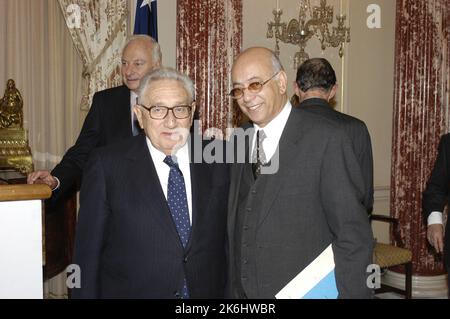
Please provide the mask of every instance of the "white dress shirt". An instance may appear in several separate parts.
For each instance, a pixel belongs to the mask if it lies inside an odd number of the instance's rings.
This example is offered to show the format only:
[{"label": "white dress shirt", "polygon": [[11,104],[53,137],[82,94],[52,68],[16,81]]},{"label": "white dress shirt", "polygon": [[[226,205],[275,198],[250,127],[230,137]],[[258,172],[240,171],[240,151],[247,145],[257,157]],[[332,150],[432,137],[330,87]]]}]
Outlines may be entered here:
[{"label": "white dress shirt", "polygon": [[443,224],[443,214],[442,212],[434,211],[428,217],[427,221],[428,225],[437,224]]},{"label": "white dress shirt", "polygon": [[266,136],[262,143],[262,147],[266,156],[267,161],[269,162],[273,155],[274,155],[279,143],[280,138],[282,134],[292,109],[291,101],[287,101],[287,102],[279,114],[273,119],[264,127],[262,128],[255,124],[254,125],[255,131],[253,135],[252,150],[255,150],[256,134],[258,130],[262,129]]},{"label": "white dress shirt", "polygon": [[[188,205],[190,222],[192,226],[192,190],[191,185],[190,162],[189,151],[187,142],[185,145],[178,149],[175,155],[180,169],[184,178],[186,188],[186,192]],[[147,137],[146,139],[149,150],[163,191],[167,201],[168,180],[169,176],[170,168],[164,161],[166,155],[162,152],[154,147],[149,138]]]}]

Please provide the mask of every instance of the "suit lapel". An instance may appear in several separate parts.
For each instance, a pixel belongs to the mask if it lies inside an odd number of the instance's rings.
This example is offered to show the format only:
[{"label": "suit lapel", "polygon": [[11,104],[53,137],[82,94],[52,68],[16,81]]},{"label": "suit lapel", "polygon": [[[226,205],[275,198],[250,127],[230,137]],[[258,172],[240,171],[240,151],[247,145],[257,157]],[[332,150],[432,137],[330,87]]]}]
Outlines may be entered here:
[{"label": "suit lapel", "polygon": [[131,94],[130,90],[125,86],[122,86],[120,91],[118,95],[118,101],[113,101],[113,105],[117,106],[116,112],[118,118],[123,120],[119,121],[121,127],[115,128],[123,132],[123,136],[128,137],[133,137],[131,125],[131,108],[130,104]]},{"label": "suit lapel", "polygon": [[191,161],[190,168],[191,178],[192,200],[192,224],[190,236],[186,249],[188,250],[191,248],[193,240],[195,239],[196,232],[204,217],[203,215],[207,213],[208,209],[209,202],[208,195],[206,195],[210,192],[211,178],[211,172],[209,168],[206,164],[202,163],[192,163]]},{"label": "suit lapel", "polygon": [[130,174],[130,179],[134,180],[137,192],[139,192],[143,202],[149,213],[154,219],[172,235],[171,237],[182,247],[181,241],[179,240],[179,236],[169,210],[154,164],[146,143],[146,139],[145,135],[140,135],[132,139],[131,139],[134,143],[129,152],[128,157],[130,164],[129,170]]},{"label": "suit lapel", "polygon": [[279,145],[277,151],[279,151],[279,163],[278,172],[274,174],[263,175],[258,178],[267,178],[267,185],[262,202],[258,225],[261,225],[269,213],[272,205],[282,187],[283,181],[288,178],[287,174],[289,170],[284,169],[292,165],[294,156],[297,154],[298,143],[302,136],[305,127],[304,122],[302,125],[302,119],[301,114],[297,109],[292,109],[291,113],[279,141]]},{"label": "suit lapel", "polygon": [[203,142],[201,136],[192,134],[190,134],[188,140],[188,146],[190,162],[191,187],[192,209],[192,222],[190,236],[186,248],[187,252],[191,248],[195,233],[198,228],[203,216],[207,210],[207,206],[209,202],[208,197],[204,195],[209,193],[209,189],[211,177],[209,167],[201,161],[197,163],[199,155],[194,153],[196,152],[203,151]]},{"label": "suit lapel", "polygon": [[[249,156],[250,145],[252,145],[252,138],[253,134],[251,134],[249,138],[246,138],[244,145],[245,159],[245,163],[236,163],[231,166],[231,174],[230,178],[231,182],[229,193],[228,214],[227,225],[229,237],[229,241],[231,241],[230,248],[228,249],[233,249],[234,245],[233,243],[234,239],[234,230],[236,221],[236,217],[238,209],[238,205],[240,189],[242,182],[244,171],[246,165],[250,165],[250,154]],[[247,124],[242,128],[245,130],[253,128],[252,124]],[[235,162],[237,161],[237,157],[233,152]],[[236,153],[236,149],[231,151]],[[238,152],[243,150],[237,150]]]}]

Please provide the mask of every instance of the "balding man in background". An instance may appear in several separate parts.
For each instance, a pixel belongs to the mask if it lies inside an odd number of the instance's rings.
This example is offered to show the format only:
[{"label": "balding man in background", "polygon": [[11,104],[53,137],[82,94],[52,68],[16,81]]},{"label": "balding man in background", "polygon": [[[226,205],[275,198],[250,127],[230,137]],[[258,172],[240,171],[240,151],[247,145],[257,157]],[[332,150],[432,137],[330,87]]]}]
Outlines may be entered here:
[{"label": "balding man in background", "polygon": [[144,35],[136,35],[129,38],[123,50],[122,57],[121,71],[124,85],[95,93],[92,104],[75,145],[68,150],[58,165],[51,171],[41,170],[30,173],[27,180],[28,184],[39,183],[46,183],[53,191],[53,198],[58,198],[66,195],[76,184],[80,184],[82,173],[89,154],[95,148],[114,143],[122,139],[138,135],[141,131],[132,112],[132,107],[136,104],[137,94],[141,78],[147,73],[161,65],[162,56],[159,44],[151,37]]},{"label": "balding man in background", "polygon": [[334,97],[337,90],[336,77],[335,72],[330,63],[325,58],[313,58],[306,61],[298,68],[296,78],[294,89],[299,101],[298,107],[326,118],[334,122],[343,128],[350,139],[363,176],[365,187],[363,202],[369,215],[372,211],[373,207],[373,195],[374,191],[373,184],[373,160],[371,143],[371,139],[367,127],[363,121],[349,115],[341,113],[333,109],[329,103]]}]

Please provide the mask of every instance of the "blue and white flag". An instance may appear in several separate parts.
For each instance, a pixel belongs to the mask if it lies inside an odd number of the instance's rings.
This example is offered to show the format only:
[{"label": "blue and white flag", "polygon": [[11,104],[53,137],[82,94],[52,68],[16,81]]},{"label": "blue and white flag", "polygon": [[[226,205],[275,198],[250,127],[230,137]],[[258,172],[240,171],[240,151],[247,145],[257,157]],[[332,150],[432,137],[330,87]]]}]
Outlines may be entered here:
[{"label": "blue and white flag", "polygon": [[137,0],[134,30],[134,34],[145,34],[149,35],[157,41],[158,41],[157,22],[157,0]]}]

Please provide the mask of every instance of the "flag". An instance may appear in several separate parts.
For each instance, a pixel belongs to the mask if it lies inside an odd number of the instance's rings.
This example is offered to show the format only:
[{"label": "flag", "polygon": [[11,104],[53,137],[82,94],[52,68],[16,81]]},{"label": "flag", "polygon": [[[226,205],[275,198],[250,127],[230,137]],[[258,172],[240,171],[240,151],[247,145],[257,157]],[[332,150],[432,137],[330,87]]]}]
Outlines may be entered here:
[{"label": "flag", "polygon": [[157,0],[137,0],[134,30],[134,34],[145,34],[149,35],[158,41],[157,22]]}]

